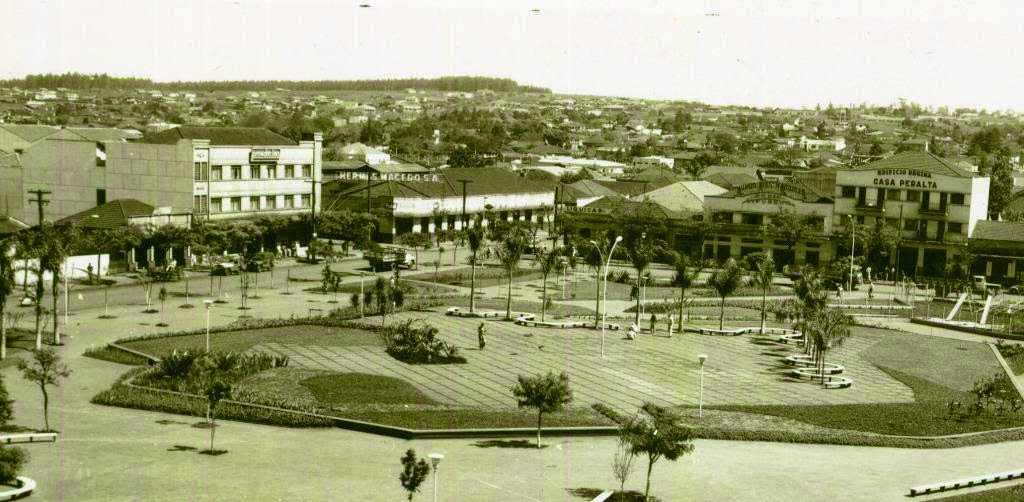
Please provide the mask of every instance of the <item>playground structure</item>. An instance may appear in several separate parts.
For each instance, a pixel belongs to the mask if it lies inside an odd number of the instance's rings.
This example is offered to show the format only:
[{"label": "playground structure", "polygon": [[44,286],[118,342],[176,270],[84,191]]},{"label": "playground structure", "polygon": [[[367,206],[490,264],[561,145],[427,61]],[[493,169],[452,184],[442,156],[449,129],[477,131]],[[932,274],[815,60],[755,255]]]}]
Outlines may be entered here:
[{"label": "playground structure", "polygon": [[1014,328],[1014,314],[1019,314],[1024,307],[1024,302],[1019,298],[1012,304],[1007,297],[995,289],[986,291],[984,302],[975,299],[972,289],[968,289],[959,294],[953,306],[944,317],[928,315],[918,320],[926,324],[957,329],[1012,333]]}]

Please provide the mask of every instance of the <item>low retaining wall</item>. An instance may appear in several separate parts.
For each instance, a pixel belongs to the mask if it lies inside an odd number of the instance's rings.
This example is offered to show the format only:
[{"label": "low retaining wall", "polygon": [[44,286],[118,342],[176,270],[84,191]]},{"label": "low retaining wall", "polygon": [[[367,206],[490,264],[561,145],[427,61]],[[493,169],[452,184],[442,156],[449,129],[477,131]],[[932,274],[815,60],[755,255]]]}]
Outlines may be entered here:
[{"label": "low retaining wall", "polygon": [[6,444],[25,443],[48,442],[57,442],[57,433],[48,432],[50,433],[30,433],[8,434],[0,435],[0,443]]},{"label": "low retaining wall", "polygon": [[932,484],[915,486],[910,488],[909,496],[913,497],[923,495],[970,487],[986,485],[991,483],[1024,478],[1024,470],[1018,469],[1019,470],[1001,472],[979,476],[946,481]]},{"label": "low retaining wall", "polygon": [[9,501],[24,498],[30,496],[36,487],[36,482],[30,478],[19,476],[17,478],[18,487],[10,490],[0,492],[0,501]]}]

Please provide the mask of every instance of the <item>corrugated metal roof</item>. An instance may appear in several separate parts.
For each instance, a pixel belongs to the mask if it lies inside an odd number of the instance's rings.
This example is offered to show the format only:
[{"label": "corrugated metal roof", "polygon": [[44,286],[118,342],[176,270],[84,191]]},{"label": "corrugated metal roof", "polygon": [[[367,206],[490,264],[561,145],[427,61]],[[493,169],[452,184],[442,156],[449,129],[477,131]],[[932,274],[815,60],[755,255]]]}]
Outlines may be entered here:
[{"label": "corrugated metal roof", "polygon": [[976,224],[970,238],[972,240],[1008,241],[1018,242],[1024,242],[1024,222],[997,221],[983,220],[979,220]]},{"label": "corrugated metal roof", "polygon": [[57,222],[62,224],[74,223],[86,228],[104,229],[121,227],[129,223],[129,217],[152,215],[155,207],[134,199],[118,199],[66,217]]}]

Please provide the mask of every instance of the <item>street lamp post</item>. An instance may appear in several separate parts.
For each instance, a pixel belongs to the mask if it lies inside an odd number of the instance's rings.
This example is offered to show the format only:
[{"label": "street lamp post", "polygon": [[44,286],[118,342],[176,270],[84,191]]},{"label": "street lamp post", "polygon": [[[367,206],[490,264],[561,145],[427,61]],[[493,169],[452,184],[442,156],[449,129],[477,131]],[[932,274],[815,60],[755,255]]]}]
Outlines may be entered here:
[{"label": "street lamp post", "polygon": [[213,300],[203,300],[206,308],[205,331],[205,340],[206,352],[210,353],[210,310],[214,302]]},{"label": "street lamp post", "polygon": [[365,316],[364,309],[365,308],[364,303],[364,281],[365,273],[360,270],[360,294],[359,298],[360,312],[360,317],[362,318]]},{"label": "street lamp post", "polygon": [[851,227],[851,244],[850,265],[850,269],[849,286],[848,290],[852,295],[853,285],[854,263],[855,239],[855,220],[853,215],[849,215]]},{"label": "street lamp post", "polygon": [[[603,289],[602,300],[603,308],[601,313],[601,357],[605,358],[605,334],[607,314],[607,309],[606,305],[607,299],[607,280],[611,257],[613,256],[614,250],[618,243],[622,241],[622,237],[621,235],[616,238],[605,262],[603,277]],[[599,247],[595,241],[591,240],[590,242],[598,249],[599,255],[603,260],[604,258]]]},{"label": "street lamp post", "polygon": [[699,354],[698,358],[700,365],[700,376],[699,399],[699,418],[702,418],[703,390],[704,378],[704,366],[708,356],[704,354]]},{"label": "street lamp post", "polygon": [[431,460],[431,464],[433,469],[434,479],[433,494],[433,498],[434,502],[437,502],[437,495],[438,477],[437,472],[440,462],[444,459],[444,455],[439,453],[433,453],[429,455]]}]

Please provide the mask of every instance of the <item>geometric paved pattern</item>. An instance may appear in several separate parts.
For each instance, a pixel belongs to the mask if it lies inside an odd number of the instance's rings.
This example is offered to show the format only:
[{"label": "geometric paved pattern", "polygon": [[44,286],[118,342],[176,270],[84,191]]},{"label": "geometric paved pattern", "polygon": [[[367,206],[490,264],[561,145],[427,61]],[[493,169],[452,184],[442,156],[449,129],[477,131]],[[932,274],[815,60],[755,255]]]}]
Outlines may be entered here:
[{"label": "geometric paved pattern", "polygon": [[857,330],[827,360],[844,365],[854,384],[850,389],[826,390],[813,383],[792,380],[783,375],[787,368],[779,362],[785,355],[800,350],[793,346],[787,347],[751,334],[734,337],[678,335],[672,338],[641,336],[635,341],[625,340],[621,332],[606,331],[606,359],[600,358],[600,331],[585,329],[552,330],[525,327],[502,321],[484,321],[488,332],[486,350],[478,351],[476,329],[481,320],[454,318],[437,313],[403,312],[388,320],[422,318],[439,328],[441,338],[458,346],[469,363],[458,365],[410,365],[393,360],[380,346],[329,347],[266,342],[253,349],[287,355],[294,367],[384,375],[404,379],[440,403],[464,407],[515,408],[510,390],[518,375],[565,371],[569,374],[576,407],[601,402],[629,413],[648,400],[662,405],[697,404],[700,370],[697,354],[709,355],[705,368],[704,401],[709,404],[841,404],[913,401],[912,391],[859,357],[859,353],[880,340],[881,335]]}]

